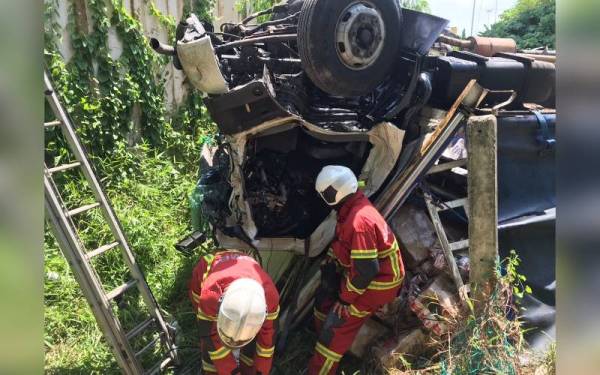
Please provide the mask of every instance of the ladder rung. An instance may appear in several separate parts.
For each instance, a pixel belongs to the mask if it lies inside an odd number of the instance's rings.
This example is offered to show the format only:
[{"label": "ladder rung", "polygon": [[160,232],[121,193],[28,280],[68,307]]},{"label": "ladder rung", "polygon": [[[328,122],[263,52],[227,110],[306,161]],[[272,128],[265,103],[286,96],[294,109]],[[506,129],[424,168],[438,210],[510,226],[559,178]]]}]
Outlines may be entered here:
[{"label": "ladder rung", "polygon": [[136,353],[135,354],[136,357],[138,357],[147,351],[155,345],[160,339],[163,334],[163,332],[161,332],[151,341],[139,351]]},{"label": "ladder rung", "polygon": [[130,331],[126,334],[127,339],[130,340],[141,333],[142,332],[155,321],[155,317],[150,317],[150,318],[144,321],[135,327]]},{"label": "ladder rung", "polygon": [[438,211],[443,211],[459,207],[464,207],[467,203],[467,198],[464,198],[455,200],[452,201],[444,202],[441,207],[437,208]]},{"label": "ladder rung", "polygon": [[138,282],[134,279],[125,283],[109,292],[106,296],[108,300],[111,300],[118,296],[122,294],[132,287]]},{"label": "ladder rung", "polygon": [[158,363],[145,373],[148,375],[154,375],[159,373],[163,370],[170,364],[173,359],[172,357],[167,357],[167,358]]},{"label": "ladder rung", "polygon": [[48,172],[52,174],[53,173],[64,171],[75,168],[81,165],[81,163],[79,162],[75,162],[67,164],[66,164],[51,168],[48,169]]},{"label": "ladder rung", "polygon": [[55,121],[46,122],[44,123],[44,127],[47,128],[53,127],[62,124],[62,122],[58,120],[53,120]]},{"label": "ladder rung", "polygon": [[119,245],[119,241],[117,241],[110,244],[104,245],[86,254],[86,257],[88,260],[105,252],[109,250],[114,248]]},{"label": "ladder rung", "polygon": [[449,246],[451,251],[455,251],[468,248],[469,246],[469,240],[467,239],[465,240],[459,241],[452,243],[448,244],[451,246]]},{"label": "ladder rung", "polygon": [[99,206],[100,206],[100,203],[97,202],[92,204],[87,205],[68,211],[67,216],[69,216],[70,217],[83,212],[90,210]]}]

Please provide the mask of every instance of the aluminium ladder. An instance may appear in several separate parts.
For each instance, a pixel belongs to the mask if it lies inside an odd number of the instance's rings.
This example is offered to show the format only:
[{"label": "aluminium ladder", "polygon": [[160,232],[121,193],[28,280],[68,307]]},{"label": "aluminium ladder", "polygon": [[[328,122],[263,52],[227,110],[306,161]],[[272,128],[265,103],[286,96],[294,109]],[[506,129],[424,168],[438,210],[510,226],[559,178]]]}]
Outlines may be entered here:
[{"label": "aluminium ladder", "polygon": [[[468,221],[469,215],[469,210],[468,197],[461,198],[444,202],[436,202],[429,191],[424,191],[424,200],[442,249],[446,263],[450,271],[452,278],[463,301],[465,300],[468,289],[464,284],[460,275],[454,254],[455,251],[468,249],[469,245],[469,238],[454,242],[450,242],[441,219],[439,213],[443,211],[451,210],[462,207],[464,210]],[[427,174],[434,174],[450,170],[457,167],[461,167],[466,165],[466,159],[459,159],[459,160],[441,163],[431,168]]]},{"label": "aluminium ladder", "polygon": [[[57,120],[45,123],[43,128],[60,127],[71,151],[75,156],[76,161],[50,168],[44,164],[44,187],[46,216],[56,239],[76,278],[91,308],[100,328],[109,344],[123,373],[135,375],[160,373],[165,367],[178,363],[177,352],[170,326],[165,322],[159,307],[129,246],[120,224],[94,172],[66,111],[53,88],[49,75],[44,72],[45,96]],[[93,209],[101,209],[104,218],[110,229],[115,240],[92,251],[86,250],[71,217]],[[52,177],[53,174],[80,168],[97,202],[72,209],[67,208]],[[92,264],[91,259],[120,247],[120,249],[129,272],[129,281],[110,291],[106,291]],[[142,300],[149,312],[149,317],[127,332],[112,309],[112,304],[123,297],[125,293],[132,293],[133,288],[137,289]],[[154,353],[159,349],[162,357],[158,362],[146,369],[142,364],[142,355]],[[152,334],[153,338],[138,350],[134,350],[133,341],[145,338],[142,334]]]}]

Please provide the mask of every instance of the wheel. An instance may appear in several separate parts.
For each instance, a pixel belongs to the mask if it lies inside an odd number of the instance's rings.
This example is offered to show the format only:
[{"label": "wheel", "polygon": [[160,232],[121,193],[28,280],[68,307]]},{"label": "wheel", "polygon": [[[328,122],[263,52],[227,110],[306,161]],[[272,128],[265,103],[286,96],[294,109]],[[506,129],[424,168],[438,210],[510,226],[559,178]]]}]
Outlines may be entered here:
[{"label": "wheel", "polygon": [[399,48],[401,19],[401,9],[397,0],[306,0],[301,10],[298,25],[298,49],[304,70],[315,85],[329,94],[340,96],[357,96],[367,94],[380,84],[390,71]]}]

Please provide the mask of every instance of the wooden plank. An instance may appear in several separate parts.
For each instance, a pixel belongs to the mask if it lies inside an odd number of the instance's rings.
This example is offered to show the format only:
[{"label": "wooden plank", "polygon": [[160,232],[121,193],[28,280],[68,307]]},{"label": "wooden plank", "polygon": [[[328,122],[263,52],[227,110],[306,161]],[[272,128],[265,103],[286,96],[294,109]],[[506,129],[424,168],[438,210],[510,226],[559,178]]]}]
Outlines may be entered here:
[{"label": "wooden plank", "polygon": [[423,143],[421,147],[421,155],[425,155],[434,142],[442,133],[450,122],[450,121],[461,104],[471,95],[473,89],[478,82],[475,80],[471,80],[467,85],[460,95],[455,101],[449,111],[447,112],[445,117],[435,130]]},{"label": "wooden plank", "polygon": [[469,227],[469,233],[470,279],[472,295],[476,305],[485,303],[486,296],[491,290],[496,280],[496,263],[498,259],[498,241],[497,222],[498,218],[497,195],[497,121],[494,115],[471,117],[467,123],[468,175]]},{"label": "wooden plank", "polygon": [[451,276],[456,286],[459,291],[464,288],[464,285],[454,257],[452,253],[451,245],[448,239],[444,228],[438,213],[437,207],[433,203],[431,195],[429,193],[425,193],[425,200],[427,208],[442,249],[445,259],[450,271]]},{"label": "wooden plank", "polygon": [[[429,138],[425,140],[419,152],[413,158],[412,162],[389,184],[384,192],[378,197],[374,203],[376,207],[385,218],[389,218],[398,208],[404,201],[408,195],[416,185],[417,181],[425,175],[432,162],[434,157],[439,153],[449,138],[463,121],[467,114],[465,110],[475,108],[478,103],[485,97],[486,92],[475,80],[471,80],[465,88],[443,120]],[[458,110],[462,104],[464,110]]]}]

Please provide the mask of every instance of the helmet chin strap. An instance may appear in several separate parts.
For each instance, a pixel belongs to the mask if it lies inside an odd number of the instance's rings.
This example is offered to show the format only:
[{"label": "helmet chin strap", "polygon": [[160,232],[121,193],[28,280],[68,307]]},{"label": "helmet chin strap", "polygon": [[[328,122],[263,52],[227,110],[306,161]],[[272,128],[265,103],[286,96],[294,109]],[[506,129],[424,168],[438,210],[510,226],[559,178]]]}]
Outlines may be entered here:
[{"label": "helmet chin strap", "polygon": [[349,194],[340,200],[340,202],[335,205],[331,206],[334,210],[339,211],[344,204],[356,193],[353,193]]}]

